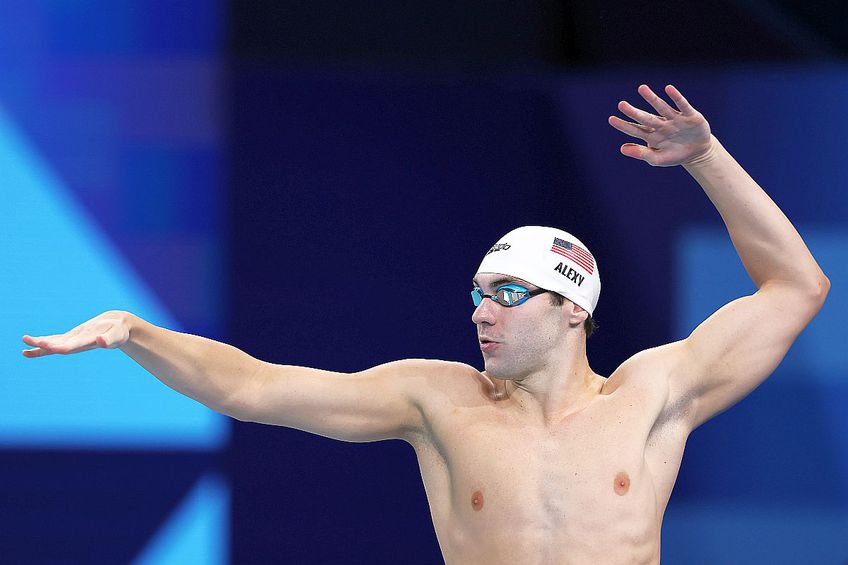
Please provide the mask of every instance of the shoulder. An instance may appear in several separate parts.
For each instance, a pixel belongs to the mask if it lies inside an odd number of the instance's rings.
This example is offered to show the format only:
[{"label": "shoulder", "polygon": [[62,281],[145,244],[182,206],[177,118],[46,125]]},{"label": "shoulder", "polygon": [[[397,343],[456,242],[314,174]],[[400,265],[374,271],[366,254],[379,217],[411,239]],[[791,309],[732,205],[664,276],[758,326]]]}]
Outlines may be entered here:
[{"label": "shoulder", "polygon": [[404,381],[403,387],[411,400],[415,403],[425,416],[435,418],[452,407],[461,406],[478,406],[489,405],[503,398],[503,383],[492,379],[474,367],[461,362],[427,359],[407,359],[386,364],[398,368],[394,372],[398,379]]},{"label": "shoulder", "polygon": [[606,394],[611,394],[619,389],[632,390],[640,390],[660,392],[668,392],[669,377],[678,365],[680,357],[685,354],[682,341],[677,341],[643,350],[633,355],[623,362],[610,376],[604,385],[602,392]]},{"label": "shoulder", "polygon": [[458,362],[434,359],[410,358],[385,363],[371,368],[367,372],[391,373],[397,375],[412,378],[423,378],[442,377],[448,375],[460,375],[469,376],[482,374],[470,365]]},{"label": "shoulder", "polygon": [[398,385],[403,387],[412,392],[421,391],[433,392],[458,387],[490,381],[485,375],[473,367],[464,363],[444,360],[411,358],[389,362],[376,366],[363,372],[378,377],[396,380]]}]

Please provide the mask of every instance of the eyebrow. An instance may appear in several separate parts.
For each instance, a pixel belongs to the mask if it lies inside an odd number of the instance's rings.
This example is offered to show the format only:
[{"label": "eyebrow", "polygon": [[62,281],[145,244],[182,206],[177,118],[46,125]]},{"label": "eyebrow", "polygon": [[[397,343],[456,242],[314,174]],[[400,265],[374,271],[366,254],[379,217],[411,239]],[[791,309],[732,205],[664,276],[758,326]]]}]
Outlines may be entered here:
[{"label": "eyebrow", "polygon": [[[523,280],[512,277],[501,277],[490,282],[491,287],[497,287],[506,283],[518,283],[523,285],[530,284]],[[471,283],[478,287],[481,285],[474,278]]]}]

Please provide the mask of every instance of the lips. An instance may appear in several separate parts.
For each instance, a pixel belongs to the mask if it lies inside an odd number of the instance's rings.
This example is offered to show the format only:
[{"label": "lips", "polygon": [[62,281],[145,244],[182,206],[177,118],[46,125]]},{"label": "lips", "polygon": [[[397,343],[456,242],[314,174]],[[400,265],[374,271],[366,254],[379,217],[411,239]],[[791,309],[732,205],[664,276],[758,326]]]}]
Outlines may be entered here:
[{"label": "lips", "polygon": [[480,347],[482,351],[490,351],[495,349],[500,346],[500,342],[495,341],[490,338],[481,336],[477,339],[479,339]]}]

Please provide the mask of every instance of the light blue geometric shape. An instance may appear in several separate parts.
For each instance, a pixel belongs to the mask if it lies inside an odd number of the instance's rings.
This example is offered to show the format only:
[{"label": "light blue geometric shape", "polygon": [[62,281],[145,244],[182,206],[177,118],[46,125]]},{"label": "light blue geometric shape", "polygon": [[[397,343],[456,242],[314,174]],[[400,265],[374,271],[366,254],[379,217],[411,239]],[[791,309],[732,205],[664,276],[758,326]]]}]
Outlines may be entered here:
[{"label": "light blue geometric shape", "polygon": [[[665,516],[663,531],[663,562],[698,565],[717,563],[737,564],[762,563],[776,564],[813,563],[843,565],[848,557],[848,513],[841,509],[800,506],[780,502],[780,493],[776,491],[774,500],[759,504],[734,505],[732,500],[706,501],[700,504],[672,501]],[[820,313],[801,333],[771,378],[782,384],[794,382],[818,391],[824,424],[821,432],[833,438],[835,465],[829,469],[835,492],[840,492],[848,475],[848,444],[843,440],[848,429],[848,414],[845,410],[845,384],[848,380],[848,349],[845,345],[844,320],[848,319],[848,230],[841,226],[795,226],[831,283],[831,290]],[[699,324],[727,302],[755,292],[756,288],[748,276],[725,229],[721,227],[692,227],[682,231],[677,241],[676,340],[685,337]],[[783,414],[774,417],[792,417]]]},{"label": "light blue geometric shape", "polygon": [[212,565],[223,564],[228,561],[229,501],[229,493],[223,481],[215,475],[205,475],[198,483],[181,504],[156,533],[148,544],[134,561],[134,565],[178,565],[195,564]]},{"label": "light blue geometric shape", "polygon": [[106,310],[128,310],[155,324],[177,330],[175,322],[49,168],[14,127],[6,113],[0,109],[0,295],[0,343],[6,343],[5,354],[0,355],[0,446],[8,446],[185,449],[213,449],[225,444],[230,430],[226,419],[202,405],[166,387],[119,350],[98,350],[70,356],[57,355],[28,360],[20,354],[26,346],[20,336],[62,333]]},{"label": "light blue geometric shape", "polygon": [[848,514],[831,509],[797,506],[753,507],[733,505],[731,501],[725,500],[702,504],[671,504],[665,515],[662,536],[662,563],[683,563],[690,565],[750,565],[754,564],[783,565],[811,564],[824,565],[844,565],[848,556]]},{"label": "light blue geometric shape", "polygon": [[[802,379],[808,383],[811,379],[820,384],[842,384],[848,376],[848,349],[845,345],[845,322],[848,318],[848,231],[845,227],[823,225],[796,227],[818,263],[831,282],[831,288],[824,306],[817,316],[800,334],[777,370],[783,379]],[[678,281],[676,302],[675,339],[681,339],[689,335],[693,329],[723,305],[737,298],[754,293],[757,289],[748,276],[726,230],[721,227],[689,227],[678,235],[676,252]]]}]

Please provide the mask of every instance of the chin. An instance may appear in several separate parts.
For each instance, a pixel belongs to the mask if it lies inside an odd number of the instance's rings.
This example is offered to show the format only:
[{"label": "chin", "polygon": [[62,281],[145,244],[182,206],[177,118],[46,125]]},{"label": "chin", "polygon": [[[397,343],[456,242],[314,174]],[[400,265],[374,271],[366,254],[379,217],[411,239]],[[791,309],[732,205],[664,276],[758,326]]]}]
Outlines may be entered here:
[{"label": "chin", "polygon": [[485,362],[485,370],[487,376],[501,380],[520,380],[524,376],[521,372],[501,366],[497,363]]}]

